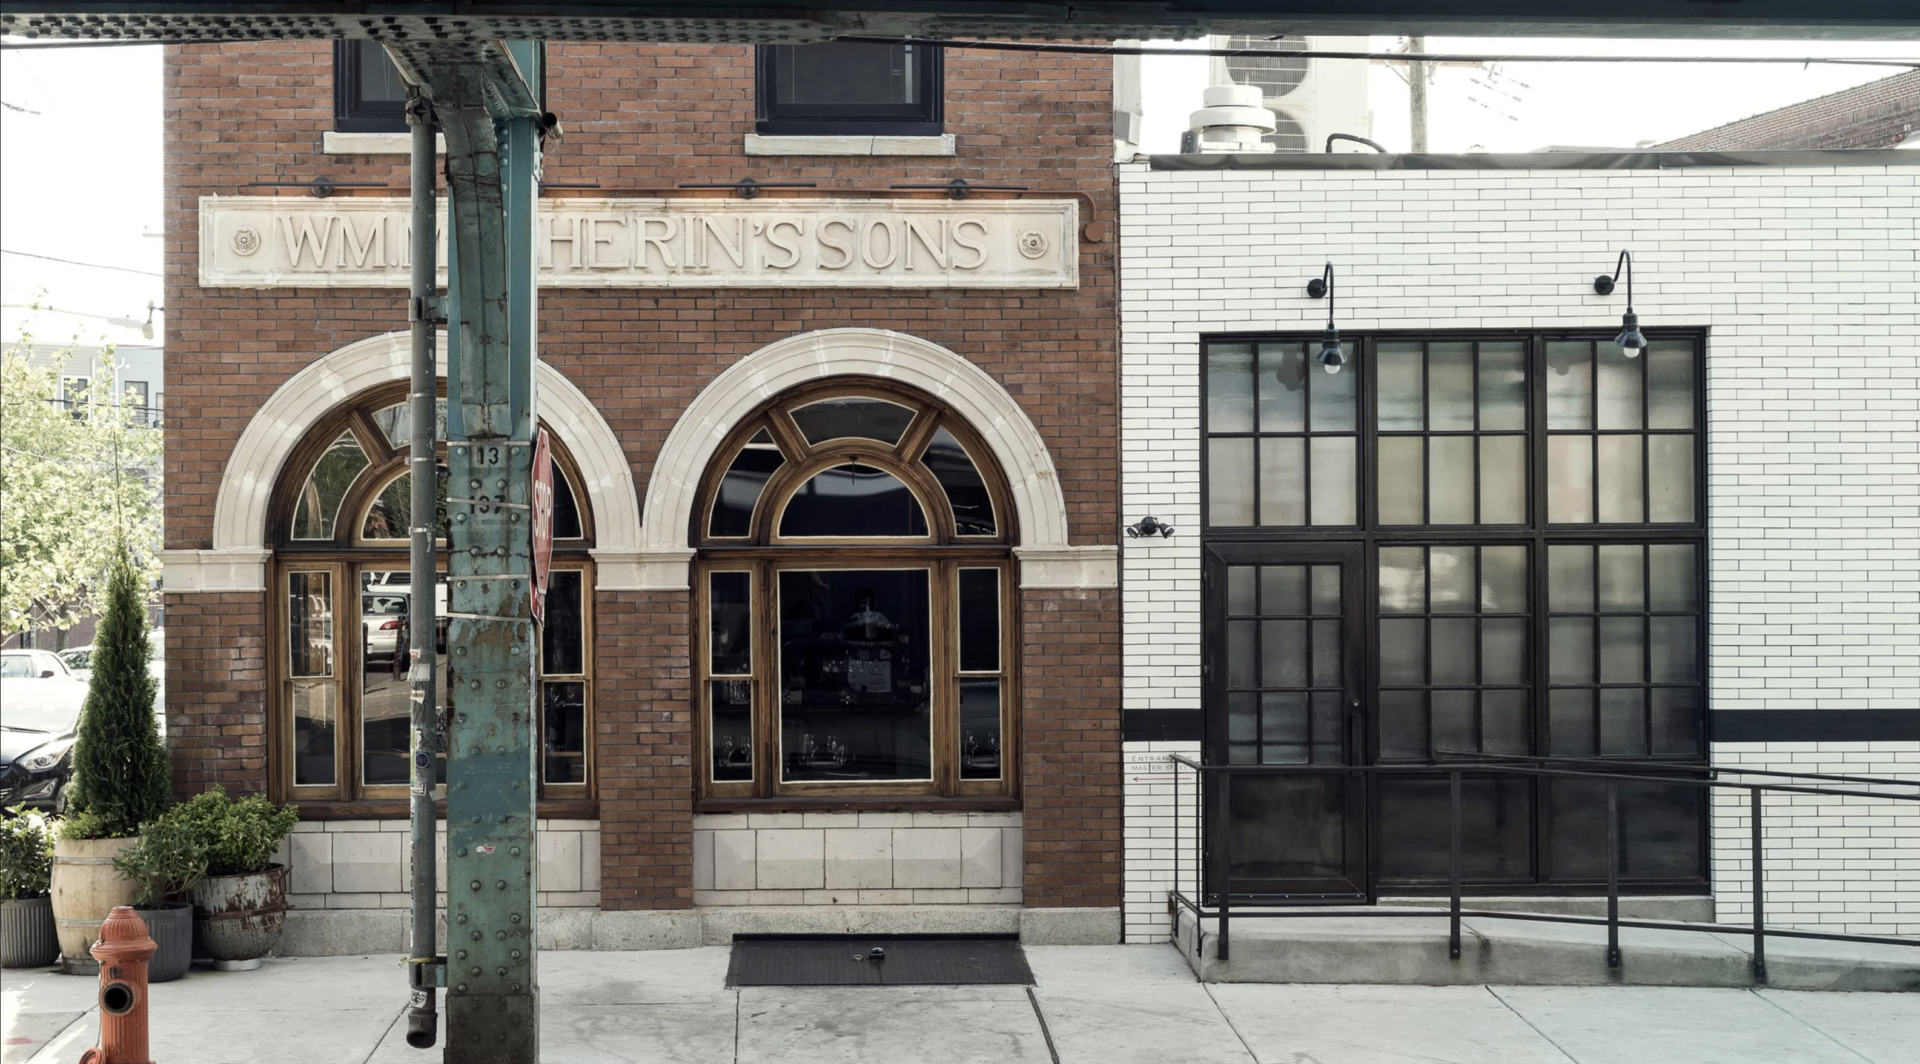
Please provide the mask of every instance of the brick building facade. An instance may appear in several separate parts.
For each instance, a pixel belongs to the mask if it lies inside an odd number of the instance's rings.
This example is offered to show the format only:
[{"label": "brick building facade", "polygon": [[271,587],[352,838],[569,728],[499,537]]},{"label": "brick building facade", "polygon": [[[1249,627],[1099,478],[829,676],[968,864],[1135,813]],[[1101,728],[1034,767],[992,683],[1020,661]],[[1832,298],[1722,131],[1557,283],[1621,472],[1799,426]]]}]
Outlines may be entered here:
[{"label": "brick building facade", "polygon": [[[559,556],[581,572],[584,662],[548,684],[550,703],[586,731],[549,749],[558,773],[543,804],[541,894],[556,942],[695,941],[752,918],[800,931],[867,919],[901,927],[1016,929],[1046,940],[1117,941],[1120,899],[1117,293],[1110,59],[955,52],[941,59],[939,129],[900,136],[780,135],[755,114],[768,69],[751,48],[569,44],[548,46],[547,100],[565,132],[544,158],[545,256],[576,274],[540,297],[541,416],[556,435],[583,528]],[[379,708],[390,686],[378,591],[406,563],[376,533],[405,436],[380,438],[405,370],[406,289],[391,280],[404,239],[355,230],[353,209],[404,213],[404,138],[344,122],[331,43],[171,46],[166,66],[168,726],[179,792],[216,784],[302,804],[292,847],[295,952],[402,939],[406,802],[388,789]],[[927,752],[933,785],[810,796],[787,779],[828,754],[803,753],[719,754],[696,654],[717,621],[700,612],[714,555],[693,506],[718,506],[729,456],[763,445],[724,437],[750,417],[784,419],[781,396],[799,384],[946,420],[999,509],[989,547],[962,542],[932,485],[948,473],[902,449],[895,474],[847,464],[825,488],[907,480],[937,539],[967,558],[1004,554],[998,624],[1007,632],[992,743],[1009,742],[999,784],[964,787],[978,753]],[[806,276],[720,287],[639,277],[673,223],[632,217],[639,265],[601,286],[571,240],[614,232],[631,205],[685,217],[677,255],[727,255],[766,270],[768,243],[743,253],[725,235],[764,231],[737,212],[770,206],[795,212],[787,238],[826,229],[819,211],[922,212],[845,225],[875,283],[822,287],[824,258]],[[888,680],[842,681],[841,700],[864,705],[891,682],[944,722],[942,619],[920,652],[902,629]],[[288,250],[301,267],[300,227],[324,210],[307,263],[325,279],[228,278],[214,252],[242,271]],[[738,684],[754,687],[753,729],[802,692],[762,672]],[[759,757],[754,793],[727,797],[706,763]],[[1056,230],[987,231],[1023,203],[1054,212]],[[1017,188],[957,194],[889,187],[955,182]],[[722,187],[742,181],[808,184],[746,198]],[[961,272],[973,241],[993,280],[975,286]],[[566,213],[588,197],[611,229]],[[358,642],[345,608],[357,593],[364,613]],[[769,544],[755,573],[785,572]],[[1045,266],[1050,279],[1027,286],[1017,269]],[[753,612],[754,632],[775,633],[774,618]],[[939,583],[958,561],[928,561]]]}]

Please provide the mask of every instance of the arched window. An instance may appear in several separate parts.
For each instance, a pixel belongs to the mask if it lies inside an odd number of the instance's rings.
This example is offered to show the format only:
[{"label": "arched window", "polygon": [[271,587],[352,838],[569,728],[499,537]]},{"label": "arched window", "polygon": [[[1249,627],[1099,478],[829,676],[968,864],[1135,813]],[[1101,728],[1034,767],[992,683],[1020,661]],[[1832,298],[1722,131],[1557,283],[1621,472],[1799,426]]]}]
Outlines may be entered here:
[{"label": "arched window", "polygon": [[[411,432],[403,381],[366,392],[321,420],[293,452],[277,485],[270,514],[275,556],[271,627],[275,650],[269,660],[273,741],[270,769],[276,795],[291,800],[404,799],[409,781],[410,690],[407,675],[411,586],[408,549],[413,519],[408,453]],[[552,436],[555,470],[555,548],[542,641],[540,696],[542,702],[541,797],[584,798],[591,794],[592,522],[566,442]],[[445,556],[434,592],[439,621],[440,709],[447,708]],[[445,398],[438,419],[438,543],[446,543]],[[444,756],[436,779],[444,784]]]},{"label": "arched window", "polygon": [[1014,608],[1009,549],[1013,513],[1002,476],[972,428],[925,396],[881,383],[840,380],[787,393],[736,427],[707,471],[694,519],[697,544],[695,665],[699,703],[700,794],[706,800],[910,795],[959,798],[1012,795],[1018,778]]}]

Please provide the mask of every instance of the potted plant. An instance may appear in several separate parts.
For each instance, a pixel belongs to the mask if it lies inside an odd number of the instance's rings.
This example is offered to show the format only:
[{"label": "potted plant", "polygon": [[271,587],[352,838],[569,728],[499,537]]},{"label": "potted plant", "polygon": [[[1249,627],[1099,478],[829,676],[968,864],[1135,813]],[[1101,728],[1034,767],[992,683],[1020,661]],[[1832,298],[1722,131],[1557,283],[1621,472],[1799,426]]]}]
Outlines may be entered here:
[{"label": "potted plant", "polygon": [[258,795],[233,800],[218,786],[178,806],[171,816],[180,818],[209,848],[206,876],[190,889],[198,955],[214,959],[216,969],[237,970],[254,968],[275,947],[285,924],[287,868],[272,859],[298,820],[292,805],[276,807]]},{"label": "potted plant", "polygon": [[49,889],[55,832],[45,814],[16,806],[0,822],[0,899],[0,967],[13,968],[44,967],[53,963],[59,953]]},{"label": "potted plant", "polygon": [[203,877],[208,867],[208,845],[184,818],[170,813],[144,825],[138,841],[113,859],[113,867],[137,887],[134,907],[139,913],[159,948],[148,965],[149,982],[173,981],[187,974],[193,959],[193,910],[190,902],[174,899]]},{"label": "potted plant", "polygon": [[124,550],[110,574],[107,601],[91,660],[93,668],[72,758],[73,772],[67,817],[56,840],[51,887],[53,909],[62,955],[62,970],[70,974],[95,974],[99,967],[88,951],[100,926],[115,906],[133,902],[135,887],[116,872],[111,861],[133,843],[141,825],[158,817],[171,803],[168,755],[159,735],[154,712],[155,683],[147,668],[150,652],[144,591]]}]

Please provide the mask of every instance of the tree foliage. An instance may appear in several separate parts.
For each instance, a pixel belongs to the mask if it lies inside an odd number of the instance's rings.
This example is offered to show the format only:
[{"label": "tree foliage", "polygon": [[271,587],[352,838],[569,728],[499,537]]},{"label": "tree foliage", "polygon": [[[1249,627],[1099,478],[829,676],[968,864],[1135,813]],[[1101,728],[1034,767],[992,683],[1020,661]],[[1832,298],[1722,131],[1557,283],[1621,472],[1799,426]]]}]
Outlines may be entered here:
[{"label": "tree foliage", "polygon": [[69,345],[49,368],[35,368],[30,361],[31,338],[24,335],[0,357],[0,592],[0,631],[12,633],[36,626],[65,628],[102,609],[110,570],[124,545],[143,590],[158,576],[158,551],[161,545],[161,431],[147,426],[144,412],[131,401],[110,395],[110,384],[93,386],[85,404],[69,405],[60,388],[63,374],[113,381],[110,347],[105,364],[67,370],[76,350]]},{"label": "tree foliage", "polygon": [[144,587],[130,562],[123,558],[108,579],[108,599],[91,658],[92,672],[73,754],[73,779],[66,836],[106,838],[136,836],[142,824],[159,816],[171,805],[169,760],[154,716],[155,682],[148,670],[150,654]]}]

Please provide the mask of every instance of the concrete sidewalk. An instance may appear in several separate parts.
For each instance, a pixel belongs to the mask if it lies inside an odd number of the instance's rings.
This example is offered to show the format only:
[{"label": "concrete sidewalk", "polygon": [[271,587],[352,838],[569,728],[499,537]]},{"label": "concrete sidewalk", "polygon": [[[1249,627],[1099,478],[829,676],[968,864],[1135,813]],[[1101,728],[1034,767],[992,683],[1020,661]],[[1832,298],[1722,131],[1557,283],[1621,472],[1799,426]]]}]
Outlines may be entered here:
[{"label": "concrete sidewalk", "polygon": [[[543,1060],[559,1064],[865,1064],[1052,1064],[1535,1064],[1892,1064],[1910,1059],[1920,1023],[1920,995],[1635,987],[1536,987],[1199,984],[1175,949],[1145,946],[1027,948],[1038,986],[726,989],[727,948],[639,952],[547,952],[541,956]],[[412,1064],[440,1060],[440,1051],[416,1051],[404,1045],[404,976],[394,957],[279,959],[250,974],[196,970],[184,980],[154,987],[153,1058],[160,1064]],[[4,1064],[72,1064],[97,1035],[93,979],[8,970],[4,978]]]}]

